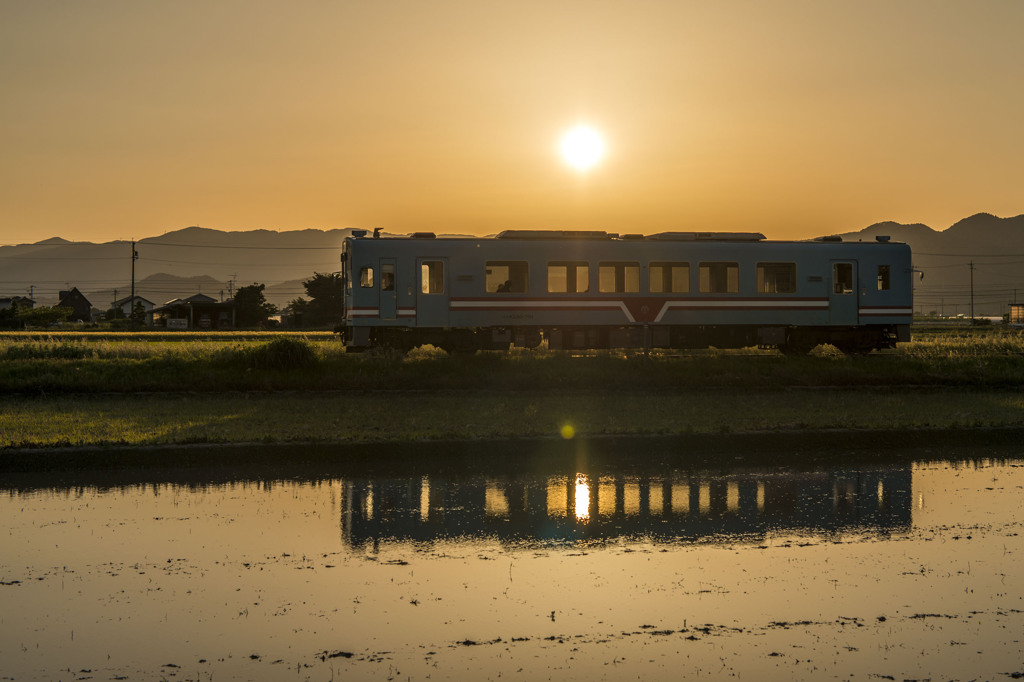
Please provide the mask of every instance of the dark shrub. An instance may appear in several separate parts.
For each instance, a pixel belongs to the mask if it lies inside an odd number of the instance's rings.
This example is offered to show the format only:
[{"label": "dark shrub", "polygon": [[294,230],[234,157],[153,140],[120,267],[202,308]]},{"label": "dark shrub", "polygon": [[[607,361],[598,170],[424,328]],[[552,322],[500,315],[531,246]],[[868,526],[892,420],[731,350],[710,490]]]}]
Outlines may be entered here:
[{"label": "dark shrub", "polygon": [[315,366],[319,361],[317,353],[310,343],[304,339],[280,338],[265,344],[243,349],[241,354],[249,368],[261,370],[292,370],[303,369]]}]

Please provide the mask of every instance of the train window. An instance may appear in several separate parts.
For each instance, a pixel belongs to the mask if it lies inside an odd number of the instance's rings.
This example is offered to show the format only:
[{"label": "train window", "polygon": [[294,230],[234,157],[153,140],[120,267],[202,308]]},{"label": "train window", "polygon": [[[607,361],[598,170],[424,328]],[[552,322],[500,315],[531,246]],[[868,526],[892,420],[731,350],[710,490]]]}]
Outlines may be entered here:
[{"label": "train window", "polygon": [[877,288],[879,291],[890,290],[890,265],[878,265]]},{"label": "train window", "polygon": [[381,265],[381,289],[384,291],[393,291],[395,288],[395,276],[394,269],[395,267],[393,263],[385,263]]},{"label": "train window", "polygon": [[758,293],[796,293],[796,263],[758,263],[757,268],[757,279]]},{"label": "train window", "polygon": [[636,293],[640,291],[639,280],[639,263],[633,262],[601,262],[599,266],[599,291],[603,293]]},{"label": "train window", "polygon": [[835,263],[833,269],[833,279],[834,293],[839,294],[849,294],[853,293],[854,284],[853,281],[853,265],[850,263]]},{"label": "train window", "polygon": [[699,264],[699,292],[704,293],[738,293],[738,263],[732,262],[704,262]]},{"label": "train window", "polygon": [[485,265],[485,291],[489,293],[526,293],[528,289],[528,263],[524,261],[487,261]]},{"label": "train window", "polygon": [[360,286],[363,288],[372,288],[374,285],[374,272],[373,267],[367,266],[363,266],[360,270]]},{"label": "train window", "polygon": [[589,291],[589,264],[584,261],[559,261],[557,262],[549,262],[547,266],[547,291],[553,293],[585,293]]},{"label": "train window", "polygon": [[444,265],[443,261],[422,261],[421,266],[421,292],[425,294],[439,294],[444,293]]},{"label": "train window", "polygon": [[649,293],[689,293],[689,276],[690,270],[689,263],[669,262],[651,262],[649,266]]}]

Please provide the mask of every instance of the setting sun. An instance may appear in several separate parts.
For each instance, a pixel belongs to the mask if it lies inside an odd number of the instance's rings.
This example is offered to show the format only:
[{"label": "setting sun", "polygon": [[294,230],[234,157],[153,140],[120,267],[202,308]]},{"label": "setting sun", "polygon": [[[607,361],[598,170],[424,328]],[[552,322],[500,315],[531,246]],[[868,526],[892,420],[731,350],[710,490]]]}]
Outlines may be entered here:
[{"label": "setting sun", "polygon": [[579,125],[564,134],[560,143],[560,151],[563,158],[566,162],[577,170],[584,171],[593,167],[603,158],[605,151],[605,145],[604,141],[598,132],[587,126]]}]

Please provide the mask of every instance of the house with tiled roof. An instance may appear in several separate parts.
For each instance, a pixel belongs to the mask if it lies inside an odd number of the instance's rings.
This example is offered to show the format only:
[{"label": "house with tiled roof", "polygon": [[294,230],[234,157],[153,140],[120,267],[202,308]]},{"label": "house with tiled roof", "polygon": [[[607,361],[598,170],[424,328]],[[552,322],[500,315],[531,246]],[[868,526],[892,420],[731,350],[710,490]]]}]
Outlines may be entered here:
[{"label": "house with tiled roof", "polygon": [[200,293],[183,299],[176,298],[153,310],[155,324],[170,329],[232,329],[235,325],[235,306],[233,300],[220,302],[209,296]]},{"label": "house with tiled roof", "polygon": [[35,301],[29,297],[21,296],[10,296],[8,297],[0,297],[0,310],[5,310],[14,307],[20,308],[22,309],[34,307]]},{"label": "house with tiled roof", "polygon": [[151,326],[153,323],[155,304],[147,299],[137,295],[133,297],[130,296],[119,299],[113,302],[112,308],[118,311],[125,318],[130,318],[133,309],[140,303],[144,311],[144,316],[140,321],[147,325]]},{"label": "house with tiled roof", "polygon": [[75,286],[72,289],[59,292],[59,302],[56,307],[70,308],[71,312],[68,318],[69,321],[73,321],[92,322],[92,305],[86,297]]}]

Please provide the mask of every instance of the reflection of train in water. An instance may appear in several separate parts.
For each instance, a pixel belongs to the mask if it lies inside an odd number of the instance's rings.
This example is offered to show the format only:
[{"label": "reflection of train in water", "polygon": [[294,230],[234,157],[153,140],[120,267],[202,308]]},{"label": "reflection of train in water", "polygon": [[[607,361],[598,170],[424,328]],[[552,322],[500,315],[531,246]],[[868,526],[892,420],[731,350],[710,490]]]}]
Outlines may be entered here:
[{"label": "reflection of train in water", "polygon": [[887,531],[909,528],[911,521],[911,470],[895,469],[794,473],[771,471],[742,471],[726,475],[595,475],[452,479],[436,476],[401,479],[348,479],[344,492],[342,530],[347,543],[356,546],[388,540],[427,542],[460,537],[495,537],[507,541],[560,542],[582,540],[606,540],[618,537],[647,537],[659,542],[694,542],[706,537],[759,538],[771,532],[817,533]]},{"label": "reflection of train in water", "polygon": [[346,285],[343,335],[347,347],[355,351],[381,345],[406,349],[428,343],[453,351],[534,347],[546,340],[551,349],[618,348],[773,347],[801,353],[820,343],[831,343],[848,352],[864,352],[909,340],[912,305],[910,247],[880,237],[874,242],[842,242],[838,237],[799,242],[769,242],[759,233],[665,233],[650,235],[617,235],[604,232],[506,231],[493,238],[435,238],[431,232],[404,238],[369,238],[359,230],[344,242],[341,262]]}]

